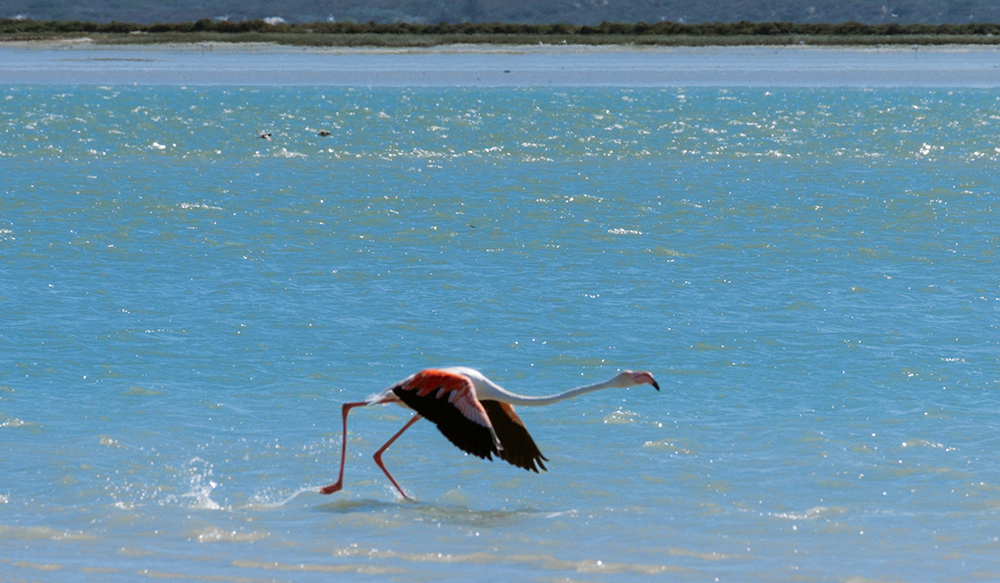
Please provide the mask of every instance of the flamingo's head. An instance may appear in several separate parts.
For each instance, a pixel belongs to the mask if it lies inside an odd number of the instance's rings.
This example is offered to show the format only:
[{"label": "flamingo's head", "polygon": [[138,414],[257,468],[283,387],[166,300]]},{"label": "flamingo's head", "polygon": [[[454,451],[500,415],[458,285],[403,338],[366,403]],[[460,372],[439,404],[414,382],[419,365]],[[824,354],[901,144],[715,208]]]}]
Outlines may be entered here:
[{"label": "flamingo's head", "polygon": [[644,371],[635,372],[626,370],[619,373],[613,380],[615,386],[622,387],[627,387],[642,384],[651,384],[658,392],[660,389],[658,384],[650,372]]}]

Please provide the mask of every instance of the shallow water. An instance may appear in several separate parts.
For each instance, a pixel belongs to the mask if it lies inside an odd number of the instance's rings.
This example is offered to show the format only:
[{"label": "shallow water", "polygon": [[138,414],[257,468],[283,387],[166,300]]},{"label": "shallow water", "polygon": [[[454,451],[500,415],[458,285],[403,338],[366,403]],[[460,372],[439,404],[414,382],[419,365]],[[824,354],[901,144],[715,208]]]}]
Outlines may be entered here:
[{"label": "shallow water", "polygon": [[[964,580],[997,577],[1000,444],[996,432],[998,286],[995,193],[1000,99],[988,90],[879,89],[401,88],[13,86],[0,100],[0,422],[0,571],[5,579],[132,581],[138,576],[220,580],[437,579],[761,581]],[[621,368],[650,369],[662,385],[596,393],[550,407],[519,410],[550,467],[539,475],[462,455],[428,423],[418,423],[388,450],[385,462],[416,502],[403,502],[369,457],[410,415],[399,407],[356,409],[351,416],[345,491],[326,497],[315,491],[335,478],[340,448],[339,403],[358,400],[425,366],[471,365],[511,390],[536,396],[608,378]]]},{"label": "shallow water", "polygon": [[452,45],[423,48],[383,48],[365,47],[331,48],[278,46],[270,43],[212,43],[129,45],[98,45],[83,39],[60,42],[0,43],[0,82],[5,84],[289,86],[390,87],[694,87],[911,87],[1000,88],[997,48],[983,45],[817,47],[813,46],[677,47],[552,45]]}]

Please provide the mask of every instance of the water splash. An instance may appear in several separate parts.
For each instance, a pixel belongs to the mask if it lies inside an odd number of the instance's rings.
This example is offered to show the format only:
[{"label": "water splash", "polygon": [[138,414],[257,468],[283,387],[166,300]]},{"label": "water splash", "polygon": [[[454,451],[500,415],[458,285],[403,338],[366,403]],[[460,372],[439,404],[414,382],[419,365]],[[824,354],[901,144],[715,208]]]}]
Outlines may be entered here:
[{"label": "water splash", "polygon": [[191,467],[187,471],[190,481],[190,490],[186,493],[181,495],[182,498],[189,498],[193,500],[191,504],[192,508],[212,510],[220,510],[224,508],[211,498],[212,491],[219,485],[212,478],[212,464],[195,456],[189,463]]}]

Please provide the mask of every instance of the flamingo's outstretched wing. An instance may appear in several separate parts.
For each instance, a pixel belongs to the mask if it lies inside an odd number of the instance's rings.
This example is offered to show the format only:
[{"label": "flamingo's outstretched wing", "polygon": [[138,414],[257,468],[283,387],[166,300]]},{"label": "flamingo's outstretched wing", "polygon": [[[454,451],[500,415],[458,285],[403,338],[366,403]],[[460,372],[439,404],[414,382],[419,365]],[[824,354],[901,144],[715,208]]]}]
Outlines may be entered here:
[{"label": "flamingo's outstretched wing", "polygon": [[436,424],[441,433],[461,450],[491,461],[494,454],[514,466],[537,472],[539,467],[545,471],[543,460],[547,459],[542,455],[520,419],[509,404],[493,400],[478,401],[473,383],[464,375],[448,371],[429,369],[420,372],[390,389],[398,398],[420,415]]},{"label": "flamingo's outstretched wing", "polygon": [[492,460],[492,454],[500,454],[499,442],[494,432],[490,417],[476,398],[472,382],[464,376],[449,372],[430,369],[420,372],[391,389],[405,404],[425,418],[435,423],[444,436],[460,449],[475,456]]},{"label": "flamingo's outstretched wing", "polygon": [[498,457],[515,466],[538,473],[538,467],[546,471],[543,461],[548,459],[543,456],[522,422],[511,405],[493,400],[483,400],[481,403],[489,417],[500,441],[503,445],[503,449],[497,453]]}]

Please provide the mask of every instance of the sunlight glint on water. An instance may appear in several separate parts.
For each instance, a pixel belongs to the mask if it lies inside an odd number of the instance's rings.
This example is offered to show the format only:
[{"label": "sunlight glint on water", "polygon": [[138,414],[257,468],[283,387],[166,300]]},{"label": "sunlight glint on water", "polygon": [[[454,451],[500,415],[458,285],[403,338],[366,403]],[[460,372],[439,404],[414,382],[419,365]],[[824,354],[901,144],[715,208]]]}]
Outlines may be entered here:
[{"label": "sunlight glint on water", "polygon": [[[446,89],[16,87],[0,101],[0,309],[0,540],[0,568],[12,578],[133,580],[135,576],[326,580],[331,576],[480,580],[503,578],[629,581],[666,574],[673,580],[956,580],[1000,574],[994,521],[1000,498],[996,427],[998,287],[995,193],[1000,102],[989,90]],[[642,386],[521,412],[550,467],[540,475],[462,455],[428,423],[418,423],[385,455],[394,475],[419,502],[402,502],[369,456],[409,418],[398,406],[353,412],[345,490],[328,498],[314,492],[335,477],[340,449],[339,404],[362,398],[423,367],[458,364],[477,368],[510,390],[539,395],[608,378],[621,367],[653,371],[664,391]]]}]

